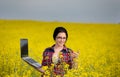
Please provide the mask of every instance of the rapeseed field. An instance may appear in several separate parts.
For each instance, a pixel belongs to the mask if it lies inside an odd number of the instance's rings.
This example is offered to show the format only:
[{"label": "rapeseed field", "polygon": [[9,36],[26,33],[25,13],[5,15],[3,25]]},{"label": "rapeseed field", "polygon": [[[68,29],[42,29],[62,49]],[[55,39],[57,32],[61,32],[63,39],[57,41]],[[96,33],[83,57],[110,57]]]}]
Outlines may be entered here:
[{"label": "rapeseed field", "polygon": [[[36,70],[23,61],[20,56],[20,39],[23,38],[27,38],[29,43],[29,56],[31,57],[40,63],[41,63],[42,59],[42,54],[45,48],[51,46],[55,43],[54,42],[52,35],[54,30],[57,26],[61,26],[65,27],[68,31],[68,39],[66,45],[68,47],[77,52],[79,51],[79,56],[76,60],[78,67],[71,70],[67,70],[67,72],[64,77],[120,77],[120,24],[98,24],[94,23],[90,24],[86,23],[82,23],[62,22],[56,22],[58,21],[50,22],[37,21],[25,20],[0,20],[0,77],[40,77],[41,73]],[[42,69],[47,69],[47,66]],[[50,76],[46,76],[44,77],[48,77]]]}]

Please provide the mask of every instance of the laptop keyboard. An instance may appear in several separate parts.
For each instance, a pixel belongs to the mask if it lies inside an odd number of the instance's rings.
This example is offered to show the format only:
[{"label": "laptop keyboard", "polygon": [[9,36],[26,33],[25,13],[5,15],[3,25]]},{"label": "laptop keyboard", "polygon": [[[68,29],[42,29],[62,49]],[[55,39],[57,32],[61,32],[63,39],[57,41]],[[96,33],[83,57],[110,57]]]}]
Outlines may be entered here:
[{"label": "laptop keyboard", "polygon": [[38,63],[32,59],[26,59],[27,61],[33,63]]}]

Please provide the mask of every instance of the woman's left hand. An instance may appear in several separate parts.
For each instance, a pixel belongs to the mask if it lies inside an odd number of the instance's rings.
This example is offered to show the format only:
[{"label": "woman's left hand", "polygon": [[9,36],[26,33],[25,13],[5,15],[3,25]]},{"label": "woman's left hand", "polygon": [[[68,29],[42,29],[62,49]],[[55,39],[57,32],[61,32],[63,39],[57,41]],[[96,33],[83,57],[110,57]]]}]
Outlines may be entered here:
[{"label": "woman's left hand", "polygon": [[71,57],[73,58],[77,58],[79,55],[80,54],[76,52],[72,52],[74,53],[71,53]]}]

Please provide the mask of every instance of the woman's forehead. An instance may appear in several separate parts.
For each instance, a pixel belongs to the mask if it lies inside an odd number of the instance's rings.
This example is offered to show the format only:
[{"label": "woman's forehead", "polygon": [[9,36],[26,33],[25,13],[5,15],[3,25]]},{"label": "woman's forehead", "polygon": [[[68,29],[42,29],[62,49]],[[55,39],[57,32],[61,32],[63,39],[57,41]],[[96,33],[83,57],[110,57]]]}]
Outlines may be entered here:
[{"label": "woman's forehead", "polygon": [[62,32],[58,33],[57,37],[58,36],[66,36],[65,32]]}]

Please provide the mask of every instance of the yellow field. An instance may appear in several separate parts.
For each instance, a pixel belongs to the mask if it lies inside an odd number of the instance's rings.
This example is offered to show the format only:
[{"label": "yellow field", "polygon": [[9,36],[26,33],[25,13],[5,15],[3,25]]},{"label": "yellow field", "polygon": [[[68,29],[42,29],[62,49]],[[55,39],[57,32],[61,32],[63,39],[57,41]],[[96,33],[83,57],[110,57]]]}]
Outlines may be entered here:
[{"label": "yellow field", "polygon": [[68,40],[66,44],[70,48],[75,51],[80,51],[80,54],[78,60],[78,69],[69,70],[65,76],[66,77],[120,77],[120,28],[120,24],[85,24],[75,23],[55,22],[44,22],[32,21],[28,21],[20,20],[22,21],[12,20],[0,20],[0,77],[39,77],[41,73],[37,71],[22,60],[20,56],[20,38],[28,38],[29,44],[29,55],[40,63],[41,63],[42,58],[42,54],[45,48],[50,46],[54,44],[54,41],[52,35],[54,30],[56,26],[61,26],[65,27],[68,31],[69,37],[68,35]]}]

